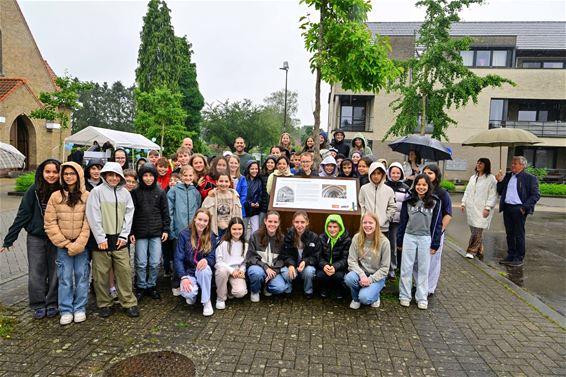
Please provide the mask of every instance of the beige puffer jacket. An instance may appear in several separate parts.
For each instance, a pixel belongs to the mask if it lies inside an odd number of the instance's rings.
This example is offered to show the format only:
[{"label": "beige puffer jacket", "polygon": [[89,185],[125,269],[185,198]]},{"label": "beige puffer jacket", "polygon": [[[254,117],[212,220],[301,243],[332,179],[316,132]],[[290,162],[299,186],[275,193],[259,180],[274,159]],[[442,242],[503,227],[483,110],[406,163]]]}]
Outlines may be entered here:
[{"label": "beige puffer jacket", "polygon": [[68,206],[60,191],[54,192],[49,199],[44,218],[44,227],[47,234],[52,243],[59,248],[66,248],[70,256],[76,255],[84,251],[90,235],[90,230],[85,212],[87,199],[89,194],[86,190],[83,170],[80,165],[74,162],[66,162],[61,165],[61,183],[64,184],[63,172],[67,167],[71,167],[77,172],[79,188],[82,193],[80,201],[73,207]]}]

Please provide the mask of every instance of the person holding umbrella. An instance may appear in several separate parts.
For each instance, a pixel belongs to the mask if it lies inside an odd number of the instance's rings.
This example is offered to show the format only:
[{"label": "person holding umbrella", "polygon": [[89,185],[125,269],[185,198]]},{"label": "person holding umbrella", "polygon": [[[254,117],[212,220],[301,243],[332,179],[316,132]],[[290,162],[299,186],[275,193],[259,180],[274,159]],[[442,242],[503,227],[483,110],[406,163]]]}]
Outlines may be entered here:
[{"label": "person holding umbrella", "polygon": [[503,212],[505,229],[507,238],[508,254],[506,258],[503,259],[498,263],[517,267],[522,266],[525,254],[525,224],[527,216],[534,212],[534,208],[540,197],[538,182],[536,177],[526,172],[527,162],[526,158],[522,156],[513,156],[511,166],[511,172],[504,175],[501,170],[496,176],[497,184],[497,192],[500,196],[499,212]]}]

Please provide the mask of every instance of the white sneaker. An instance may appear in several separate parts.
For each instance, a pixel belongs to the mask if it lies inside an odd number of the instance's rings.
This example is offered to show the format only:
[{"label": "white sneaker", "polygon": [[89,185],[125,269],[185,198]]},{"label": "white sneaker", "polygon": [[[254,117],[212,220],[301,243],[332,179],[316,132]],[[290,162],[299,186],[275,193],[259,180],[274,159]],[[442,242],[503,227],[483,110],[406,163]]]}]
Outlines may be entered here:
[{"label": "white sneaker", "polygon": [[186,298],[186,300],[185,300],[188,305],[194,305],[196,301],[196,298]]},{"label": "white sneaker", "polygon": [[372,303],[371,306],[371,307],[375,308],[379,308],[380,306],[380,299],[378,299],[378,300]]},{"label": "white sneaker", "polygon": [[173,296],[175,296],[176,297],[181,295],[181,289],[179,288],[172,288],[172,292]]},{"label": "white sneaker", "polygon": [[210,300],[204,304],[203,313],[204,316],[209,316],[213,315],[213,308]]},{"label": "white sneaker", "polygon": [[417,305],[419,309],[426,310],[428,307],[428,303],[424,301],[421,301],[420,303],[419,301]]},{"label": "white sneaker", "polygon": [[355,310],[359,309],[361,305],[360,302],[359,302],[352,300],[349,306],[350,308]]},{"label": "white sneaker", "polygon": [[77,323],[84,322],[86,319],[86,313],[84,312],[78,312],[74,313],[74,322]]},{"label": "white sneaker", "polygon": [[250,298],[251,302],[259,302],[260,300],[260,296],[259,292],[257,293],[253,293],[253,291],[250,295]]},{"label": "white sneaker", "polygon": [[400,305],[405,307],[409,307],[410,305],[410,300],[405,299],[401,299],[400,301]]},{"label": "white sneaker", "polygon": [[215,304],[216,308],[216,309],[221,310],[225,309],[226,305],[225,306],[225,301],[218,299],[217,298],[216,305]]},{"label": "white sneaker", "polygon": [[267,290],[267,288],[264,288],[263,292],[264,296],[268,297],[272,296],[272,293]]},{"label": "white sneaker", "polygon": [[118,298],[118,295],[116,287],[112,287],[110,288],[109,289],[109,293],[113,300],[114,299]]},{"label": "white sneaker", "polygon": [[62,314],[60,318],[60,325],[67,325],[73,322],[73,314],[69,313],[64,313],[66,314]]},{"label": "white sneaker", "polygon": [[469,259],[474,259],[474,255],[470,253],[466,253],[465,257]]}]

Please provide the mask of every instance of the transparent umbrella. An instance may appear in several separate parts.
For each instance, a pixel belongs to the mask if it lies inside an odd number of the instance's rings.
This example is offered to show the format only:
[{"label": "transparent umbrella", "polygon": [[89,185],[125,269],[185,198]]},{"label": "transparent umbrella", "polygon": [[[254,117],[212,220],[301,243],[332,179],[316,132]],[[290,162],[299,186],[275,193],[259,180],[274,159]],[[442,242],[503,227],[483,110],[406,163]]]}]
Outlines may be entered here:
[{"label": "transparent umbrella", "polygon": [[25,157],[17,148],[10,144],[0,142],[0,169],[4,169],[23,168],[25,165]]}]

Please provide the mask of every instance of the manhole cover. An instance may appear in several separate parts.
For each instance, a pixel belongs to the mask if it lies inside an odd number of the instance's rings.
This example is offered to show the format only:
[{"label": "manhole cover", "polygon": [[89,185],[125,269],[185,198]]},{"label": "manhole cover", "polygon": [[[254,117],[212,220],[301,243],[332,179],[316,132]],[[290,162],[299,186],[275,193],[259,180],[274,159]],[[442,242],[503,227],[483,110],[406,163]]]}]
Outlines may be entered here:
[{"label": "manhole cover", "polygon": [[105,376],[110,377],[153,377],[157,376],[164,377],[170,376],[175,377],[192,377],[196,375],[195,367],[192,361],[187,357],[178,353],[167,351],[161,351],[157,352],[151,352],[139,354],[128,358],[117,363],[107,370]]}]

